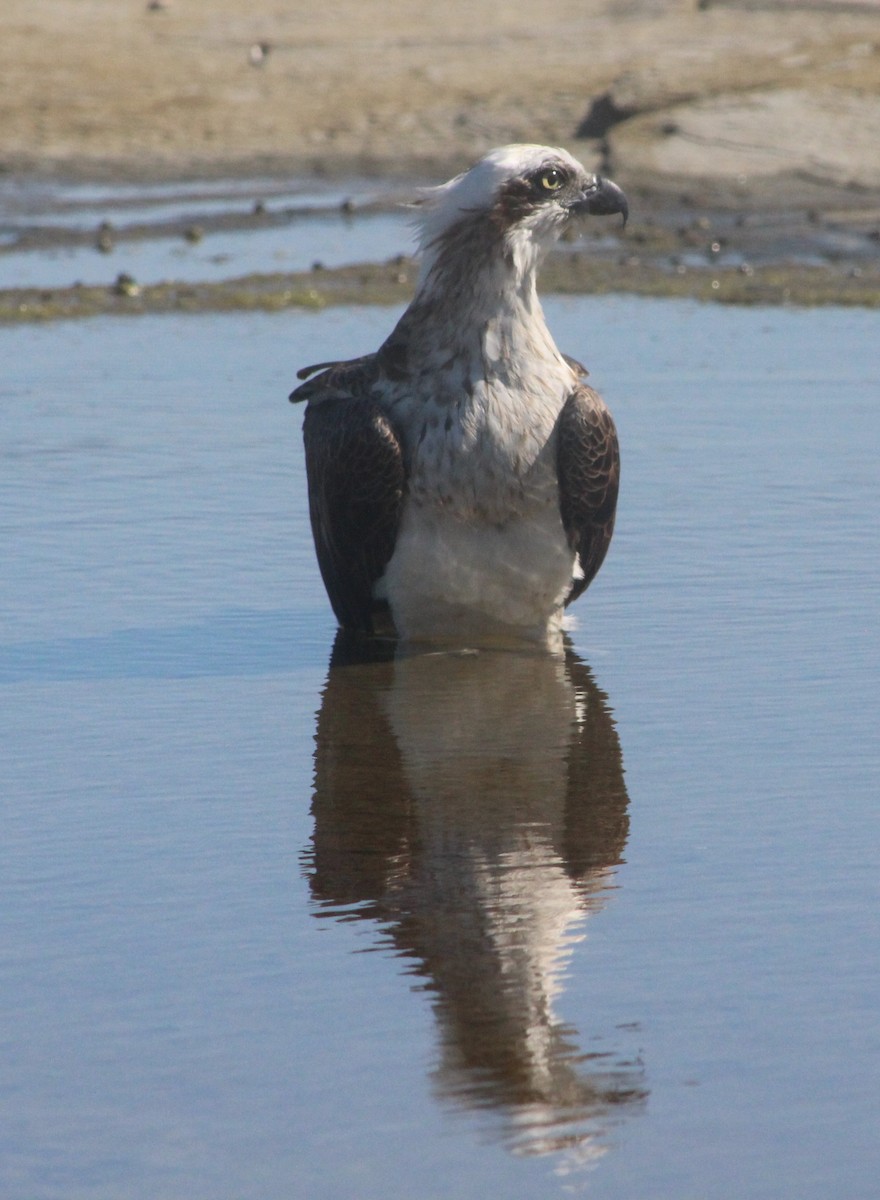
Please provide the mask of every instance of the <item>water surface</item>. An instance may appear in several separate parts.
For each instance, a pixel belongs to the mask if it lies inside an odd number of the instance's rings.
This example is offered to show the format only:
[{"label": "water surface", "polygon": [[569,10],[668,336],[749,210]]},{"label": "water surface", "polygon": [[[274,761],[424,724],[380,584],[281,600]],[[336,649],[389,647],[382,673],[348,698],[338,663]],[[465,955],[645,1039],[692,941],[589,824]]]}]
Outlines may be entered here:
[{"label": "water surface", "polygon": [[877,905],[878,441],[876,315],[858,311],[738,310],[609,298],[547,302],[559,344],[586,362],[617,416],[625,461],[618,531],[605,568],[578,608],[566,658],[488,653],[357,657],[338,643],[309,545],[297,411],[284,402],[300,364],[374,348],[396,316],[385,310],[110,320],[0,330],[0,738],[2,742],[0,1191],[15,1200],[367,1198],[590,1195],[602,1200],[709,1198],[866,1200],[876,1194],[878,1081]]},{"label": "water surface", "polygon": [[362,261],[365,241],[375,262],[413,250],[413,236],[404,213],[366,213],[353,217],[337,212],[299,217],[295,214],[265,227],[207,231],[192,242],[178,232],[164,234],[158,226],[150,238],[114,239],[108,252],[103,252],[93,243],[8,251],[0,255],[0,288],[111,285],[120,273],[127,273],[144,285],[174,280],[195,283],[219,281],[256,273],[307,271],[317,263],[328,269]]}]

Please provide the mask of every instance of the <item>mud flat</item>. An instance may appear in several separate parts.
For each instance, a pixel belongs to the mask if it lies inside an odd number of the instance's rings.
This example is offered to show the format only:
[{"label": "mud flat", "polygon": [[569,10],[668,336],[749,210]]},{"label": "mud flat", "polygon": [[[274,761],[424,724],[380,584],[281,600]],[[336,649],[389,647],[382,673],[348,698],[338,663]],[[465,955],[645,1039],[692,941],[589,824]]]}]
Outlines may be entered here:
[{"label": "mud flat", "polygon": [[[737,300],[784,298],[799,302],[877,303],[880,244],[880,0],[767,0],[765,4],[669,0],[551,0],[538,11],[522,1],[457,0],[404,12],[391,0],[364,6],[353,0],[283,8],[266,0],[147,0],[119,5],[116,0],[6,0],[0,26],[0,170],[7,179],[154,186],[157,181],[250,180],[370,181],[387,206],[415,186],[447,177],[495,144],[518,139],[565,145],[588,166],[614,175],[632,198],[632,219],[625,239],[604,237],[591,265],[585,254],[565,253],[545,276],[544,287],[649,291]],[[114,275],[105,289],[5,289],[0,297],[0,317],[173,306],[329,301],[351,295],[351,272],[304,281],[296,271],[279,283],[230,281],[195,287],[123,287]],[[96,230],[57,232],[35,219],[3,237],[0,254],[57,247],[61,237],[95,238]],[[365,300],[386,295],[387,280],[407,273],[373,264],[358,274]],[[116,233],[118,240],[162,236],[173,220],[134,222]],[[247,224],[230,209],[198,222],[208,234],[215,222]]]},{"label": "mud flat", "polygon": [[[124,274],[111,285],[44,289],[29,288],[0,290],[0,322],[35,321],[114,314],[127,315],[245,310],[275,311],[286,308],[320,308],[336,304],[402,304],[411,297],[416,273],[413,260],[381,264],[364,264],[315,273],[259,274],[211,283],[161,283],[143,286]],[[818,306],[828,304],[880,308],[880,271],[836,273],[820,266],[770,266],[758,272],[729,268],[678,273],[653,264],[631,263],[611,264],[572,257],[551,259],[544,271],[542,290],[547,294],[625,293],[645,296],[689,298],[731,304]]]},{"label": "mud flat", "polygon": [[83,178],[177,178],[200,174],[315,173],[436,176],[507,140],[565,143],[586,159],[608,157],[624,182],[679,189],[686,180],[705,179],[741,196],[807,185],[848,190],[880,186],[880,5],[879,0],[772,0],[753,4],[684,0],[549,0],[538,9],[523,0],[452,0],[441,6],[338,0],[322,5],[279,5],[272,0],[76,0],[5,0],[0,27],[0,163],[8,170],[54,171]]}]

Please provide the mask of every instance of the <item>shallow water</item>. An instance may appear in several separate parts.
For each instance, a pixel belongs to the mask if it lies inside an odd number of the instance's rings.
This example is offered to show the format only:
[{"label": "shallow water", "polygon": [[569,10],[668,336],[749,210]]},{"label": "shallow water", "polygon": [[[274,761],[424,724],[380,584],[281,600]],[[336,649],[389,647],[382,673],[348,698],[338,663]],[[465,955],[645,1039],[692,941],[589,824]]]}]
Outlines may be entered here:
[{"label": "shallow water", "polygon": [[[57,181],[0,179],[0,264],[0,288],[109,285],[123,272],[145,285],[171,280],[192,283],[213,282],[260,272],[290,272],[310,269],[316,262],[330,268],[366,260],[379,261],[412,251],[414,240],[409,212],[400,206],[387,211],[368,211],[376,196],[363,180],[351,180],[343,191],[335,184],[301,186],[265,179],[127,186],[60,185]],[[106,224],[111,236],[104,250],[97,246],[98,230]],[[227,218],[234,227],[212,225],[212,218]],[[192,241],[180,230],[199,231]],[[254,217],[254,206],[259,204],[264,217]],[[80,242],[83,234],[92,235],[87,243]]]},{"label": "shallow water", "polygon": [[0,230],[19,232],[37,227],[52,227],[70,232],[94,230],[103,220],[119,226],[168,220],[196,220],[206,215],[252,212],[255,202],[264,203],[268,210],[295,211],[318,208],[337,209],[346,200],[367,201],[375,195],[375,186],[357,178],[346,181],[345,188],[334,182],[300,181],[296,179],[248,178],[122,185],[118,184],[64,183],[52,178],[11,176],[0,177]]},{"label": "shallow water", "polygon": [[607,564],[582,602],[566,661],[516,654],[444,654],[362,663],[347,661],[315,570],[305,509],[298,413],[284,399],[301,364],[374,348],[395,318],[383,309],[106,321],[0,329],[0,733],[2,756],[0,1193],[16,1200],[512,1197],[797,1200],[874,1197],[878,1170],[877,826],[878,406],[877,315],[858,311],[739,310],[610,298],[546,302],[560,345],[586,362],[617,415],[625,462],[618,530]]},{"label": "shallow water", "polygon": [[365,242],[375,261],[383,261],[397,254],[413,252],[413,236],[404,213],[369,213],[351,217],[338,212],[298,218],[294,214],[284,224],[237,230],[213,230],[191,243],[184,236],[156,236],[141,240],[118,240],[111,251],[104,253],[91,244],[59,246],[50,249],[11,251],[0,255],[0,288],[109,285],[123,272],[145,285],[174,280],[193,283],[220,281],[253,273],[308,271],[316,262],[329,268],[363,261]]}]

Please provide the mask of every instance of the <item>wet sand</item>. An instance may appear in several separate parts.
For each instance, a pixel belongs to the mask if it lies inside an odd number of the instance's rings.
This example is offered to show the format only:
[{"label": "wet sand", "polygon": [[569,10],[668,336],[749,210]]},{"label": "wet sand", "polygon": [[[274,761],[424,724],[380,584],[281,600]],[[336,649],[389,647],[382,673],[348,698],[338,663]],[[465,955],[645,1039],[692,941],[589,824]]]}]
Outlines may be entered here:
[{"label": "wet sand", "polygon": [[[0,26],[0,171],[16,176],[114,182],[262,176],[377,179],[385,189],[438,181],[503,141],[524,140],[564,145],[590,167],[614,175],[634,201],[629,236],[608,260],[604,278],[612,287],[720,292],[720,298],[783,295],[813,302],[832,294],[845,302],[873,303],[880,280],[880,0],[701,4],[654,0],[550,0],[538,10],[520,0],[451,0],[447,5],[406,7],[388,0],[280,7],[274,0],[134,0],[6,0]],[[766,248],[777,238],[776,266],[798,276],[767,289],[747,273],[754,238]],[[743,277],[712,270],[713,246],[743,238]],[[854,254],[810,254],[811,240],[827,241],[829,232],[844,230]],[[303,287],[297,278],[277,294],[348,294],[349,280]],[[4,294],[0,315],[34,315],[40,296]],[[695,246],[706,258],[706,279],[680,269],[678,257]],[[573,271],[586,290],[593,286],[589,263]],[[823,267],[827,280],[817,289],[814,269]]]},{"label": "wet sand", "polygon": [[587,160],[610,156],[614,171],[632,183],[676,187],[685,179],[732,180],[740,190],[779,193],[768,181],[800,172],[811,186],[880,186],[880,160],[863,149],[877,125],[880,96],[880,2],[845,3],[701,4],[676,0],[549,0],[538,8],[522,0],[450,0],[442,5],[401,5],[393,0],[281,6],[272,0],[151,0],[76,0],[5,0],[0,41],[0,163],[8,170],[54,171],[89,179],[275,172],[436,176],[464,164],[494,145],[517,139],[567,145]]}]

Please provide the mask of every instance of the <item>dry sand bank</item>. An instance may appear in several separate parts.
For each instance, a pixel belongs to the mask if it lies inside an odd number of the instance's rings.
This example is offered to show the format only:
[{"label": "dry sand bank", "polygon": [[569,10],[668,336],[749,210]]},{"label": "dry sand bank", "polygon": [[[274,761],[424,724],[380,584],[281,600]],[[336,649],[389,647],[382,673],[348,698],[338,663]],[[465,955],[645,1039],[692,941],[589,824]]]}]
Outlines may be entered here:
[{"label": "dry sand bank", "polygon": [[[517,0],[448,0],[442,6],[403,0],[247,0],[4,0],[0,21],[0,172],[95,181],[155,181],[230,176],[372,176],[405,184],[443,179],[495,145],[521,139],[565,145],[587,165],[614,175],[631,196],[633,216],[625,243],[603,262],[601,280],[586,262],[566,282],[545,277],[544,286],[590,291],[602,287],[743,301],[880,303],[880,0],[548,0],[540,7]],[[4,292],[0,320],[87,313],[335,302],[384,296],[389,283],[379,269],[361,280],[292,278],[268,284],[138,290],[137,302],[122,289],[21,290]],[[712,267],[718,246],[741,256],[741,273]],[[158,236],[162,229],[116,233],[116,237]],[[745,269],[749,261],[773,266],[776,275]],[[705,269],[675,265],[702,254]],[[34,226],[37,249],[53,231]],[[802,264],[824,259],[824,275]]]},{"label": "dry sand bank", "polygon": [[797,184],[856,192],[880,185],[880,3],[777,3],[768,7],[659,0],[548,0],[539,6],[519,0],[447,0],[442,5],[391,0],[329,0],[323,4],[263,0],[169,0],[157,9],[140,0],[4,0],[0,29],[0,165],[7,170],[52,171],[79,177],[161,177],[256,171],[434,177],[459,167],[495,144],[517,139],[567,145],[586,162],[606,162],[626,184],[662,190],[704,180],[735,196],[799,194]]}]

